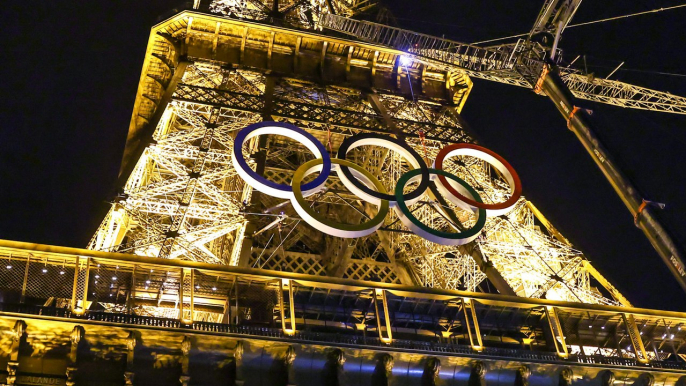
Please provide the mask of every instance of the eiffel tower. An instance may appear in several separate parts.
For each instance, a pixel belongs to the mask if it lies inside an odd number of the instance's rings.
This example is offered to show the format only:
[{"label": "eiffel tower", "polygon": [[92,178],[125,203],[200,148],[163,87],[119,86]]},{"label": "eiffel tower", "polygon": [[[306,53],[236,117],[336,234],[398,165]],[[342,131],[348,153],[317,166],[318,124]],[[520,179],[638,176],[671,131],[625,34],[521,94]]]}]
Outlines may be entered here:
[{"label": "eiffel tower", "polygon": [[[260,123],[300,128],[332,157],[344,156],[372,174],[389,193],[413,167],[406,154],[374,143],[340,151],[353,137],[386,138],[403,144],[429,166],[447,145],[478,145],[472,130],[460,115],[473,86],[469,76],[508,78],[515,76],[493,66],[509,66],[512,52],[455,46],[440,54],[437,39],[417,34],[412,47],[427,57],[452,53],[445,61],[462,61],[463,70],[416,57],[382,42],[397,40],[404,31],[349,18],[376,7],[371,0],[285,1],[195,0],[151,29],[120,172],[120,192],[85,250],[1,241],[0,259],[6,268],[0,275],[2,327],[9,338],[1,343],[8,356],[4,385],[62,382],[58,384],[327,384],[511,384],[523,386],[541,379],[564,386],[579,382],[608,386],[620,377],[640,386],[660,381],[670,385],[683,382],[686,314],[635,308],[526,198],[513,190],[513,179],[491,161],[463,154],[442,165],[444,170],[472,187],[487,206],[512,201],[507,209],[483,218],[446,200],[434,180],[425,194],[409,206],[414,219],[439,231],[458,234],[482,224],[481,234],[458,246],[437,243],[409,228],[398,211],[390,211],[374,232],[354,238],[333,235],[307,222],[292,200],[275,197],[245,181],[234,158],[243,158],[253,173],[276,184],[290,185],[299,166],[313,159],[311,148],[280,133],[238,141],[245,129]],[[325,188],[302,199],[312,211],[332,222],[354,224],[369,221],[381,208],[359,199],[339,175],[331,172]],[[43,358],[58,347],[67,348],[52,365]],[[31,371],[29,362],[45,367]],[[434,51],[419,50],[431,43]]]},{"label": "eiffel tower", "polygon": [[[123,190],[89,244],[89,249],[244,267],[437,288],[483,291],[492,286],[503,294],[614,305],[630,303],[549,223],[531,202],[522,197],[506,215],[489,218],[479,239],[464,246],[450,247],[432,243],[408,231],[393,214],[387,217],[382,229],[364,238],[344,239],[327,235],[302,222],[288,201],[254,191],[235,171],[231,162],[233,139],[239,130],[258,121],[288,122],[311,133],[334,155],[345,138],[358,133],[380,133],[401,137],[424,158],[433,160],[440,149],[449,144],[475,142],[467,123],[459,115],[473,86],[468,75],[411,60],[398,51],[317,33],[318,18],[326,14],[326,4],[303,11],[301,5],[277,5],[269,13],[255,5],[210,1],[206,13],[174,17],[154,27],[149,42],[121,171]],[[310,156],[305,148],[277,136],[263,139],[249,149],[254,168],[276,183],[289,183],[294,170]],[[495,202],[507,200],[511,194],[508,184],[489,164],[471,157],[449,167],[451,172],[479,188],[482,196]],[[368,145],[353,154],[358,163],[372,169],[390,191],[408,166],[401,155]],[[365,211],[355,196],[335,193],[317,196],[319,212],[359,222]],[[427,201],[415,212],[422,222],[444,227],[449,221]],[[350,15],[373,4],[340,2],[338,14]],[[332,181],[335,191],[345,191],[337,181]],[[602,291],[593,286],[598,282],[606,287]]]}]

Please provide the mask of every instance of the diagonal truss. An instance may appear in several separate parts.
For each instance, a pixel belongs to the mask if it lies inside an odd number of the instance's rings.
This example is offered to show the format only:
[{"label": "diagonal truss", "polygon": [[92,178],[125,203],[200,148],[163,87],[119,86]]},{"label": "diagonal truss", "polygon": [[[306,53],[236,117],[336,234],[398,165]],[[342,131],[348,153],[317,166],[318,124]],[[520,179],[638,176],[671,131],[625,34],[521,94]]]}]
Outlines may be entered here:
[{"label": "diagonal truss", "polygon": [[[230,149],[233,143],[232,133],[249,124],[260,120],[257,114],[196,105],[183,102],[174,102],[168,106],[153,135],[156,142],[147,148],[135,167],[124,188],[124,195],[117,200],[90,244],[91,249],[117,251],[172,258],[176,258],[182,255],[193,260],[224,264],[230,260],[231,248],[225,249],[245,221],[240,214],[244,202],[251,190],[238,181],[234,170],[230,167]],[[199,65],[186,72],[183,81],[193,84],[229,89],[254,83],[254,79],[245,79],[239,74],[219,71]]]}]

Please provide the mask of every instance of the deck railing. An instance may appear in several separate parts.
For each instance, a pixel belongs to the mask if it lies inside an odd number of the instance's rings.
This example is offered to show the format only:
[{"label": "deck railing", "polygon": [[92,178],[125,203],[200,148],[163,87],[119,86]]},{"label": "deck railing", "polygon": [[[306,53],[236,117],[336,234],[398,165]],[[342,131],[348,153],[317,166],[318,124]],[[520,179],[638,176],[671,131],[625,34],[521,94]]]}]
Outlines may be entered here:
[{"label": "deck railing", "polygon": [[[342,344],[380,346],[475,355],[520,358],[542,361],[562,361],[682,369],[683,361],[664,361],[670,354],[683,354],[686,349],[686,313],[572,303],[415,287],[243,268],[11,242],[0,240],[0,312],[34,315],[163,328],[193,329],[199,332],[239,334]],[[603,356],[576,355],[571,352],[573,347],[588,346],[595,341]],[[467,326],[477,326],[484,335],[480,343]],[[549,337],[554,329],[555,342]],[[641,338],[629,341],[629,335]],[[639,362],[634,355],[640,349]],[[532,349],[522,350],[524,343]]]}]

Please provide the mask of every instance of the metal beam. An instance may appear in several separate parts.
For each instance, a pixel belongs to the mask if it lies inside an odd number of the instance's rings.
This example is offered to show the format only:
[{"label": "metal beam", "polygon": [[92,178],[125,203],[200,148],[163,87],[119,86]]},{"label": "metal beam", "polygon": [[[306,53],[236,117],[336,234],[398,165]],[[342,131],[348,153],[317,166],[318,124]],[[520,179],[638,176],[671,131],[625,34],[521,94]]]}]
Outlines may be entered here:
[{"label": "metal beam", "polygon": [[[286,335],[293,335],[296,331],[296,322],[294,297],[293,282],[288,279],[281,279],[279,282],[279,304],[282,329]],[[288,314],[286,313],[286,309],[288,309]]]},{"label": "metal beam", "polygon": [[[389,344],[393,341],[391,326],[391,320],[389,315],[388,306],[386,295],[386,291],[382,289],[376,289],[373,291],[374,297],[375,317],[377,324],[377,330],[380,340],[385,343]],[[383,318],[383,324],[381,323]],[[383,333],[385,328],[385,334]]]},{"label": "metal beam", "polygon": [[246,280],[270,281],[281,279],[289,279],[297,281],[300,285],[329,289],[337,288],[344,291],[361,291],[379,288],[388,290],[397,296],[406,296],[419,299],[450,299],[468,297],[486,306],[504,306],[513,308],[538,309],[542,306],[555,307],[566,312],[614,315],[627,312],[639,319],[662,320],[671,320],[672,325],[676,325],[686,320],[686,313],[607,305],[560,301],[545,299],[536,299],[485,293],[475,293],[455,290],[421,287],[387,283],[318,276],[284,271],[272,271],[173,259],[163,259],[127,254],[97,251],[85,249],[38,244],[4,240],[0,240],[0,253],[7,255],[12,252],[13,260],[24,260],[30,253],[33,260],[46,261],[50,266],[61,267],[65,261],[72,267],[77,256],[94,258],[98,259],[98,263],[130,269],[136,265],[148,266],[160,272],[160,282],[165,282],[168,278],[162,273],[183,268],[196,269],[208,274],[234,276]]},{"label": "metal beam", "polygon": [[463,309],[465,320],[465,324],[467,328],[468,335],[471,347],[476,351],[481,351],[484,349],[483,342],[481,336],[481,332],[475,308],[474,300],[469,298],[463,298]]},{"label": "metal beam", "polygon": [[167,106],[172,99],[172,96],[176,90],[178,84],[181,80],[189,63],[187,60],[181,60],[175,68],[174,73],[167,86],[157,106],[153,115],[149,120],[145,128],[136,132],[133,137],[127,138],[127,142],[118,177],[118,188],[124,187],[137,162],[141,157],[147,146],[151,143],[153,134]]},{"label": "metal beam", "polygon": [[636,324],[634,316],[630,314],[622,313],[622,319],[626,327],[627,332],[630,338],[633,349],[637,360],[641,363],[648,363],[649,359],[646,353],[644,345],[639,331]]},{"label": "metal beam", "polygon": [[[240,257],[237,264],[242,267],[248,267],[252,250],[253,240],[253,235],[257,230],[254,221],[248,218],[244,229],[244,233],[240,250]],[[267,76],[265,80],[265,90],[263,96],[264,103],[260,112],[262,116],[263,120],[273,120],[271,115],[274,95],[274,88],[277,80],[275,76]],[[256,172],[262,176],[265,170],[266,158],[267,136],[259,136],[258,141],[257,151],[254,155],[256,166]],[[254,207],[259,204],[261,197],[261,193],[253,190],[250,201],[250,207]]]}]

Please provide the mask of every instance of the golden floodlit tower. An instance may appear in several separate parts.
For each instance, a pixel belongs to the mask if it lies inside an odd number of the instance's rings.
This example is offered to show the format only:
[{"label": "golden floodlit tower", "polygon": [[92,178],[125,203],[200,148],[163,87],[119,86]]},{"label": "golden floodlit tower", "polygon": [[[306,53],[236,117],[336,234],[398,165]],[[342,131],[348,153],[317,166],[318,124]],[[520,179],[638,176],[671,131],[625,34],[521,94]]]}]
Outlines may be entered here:
[{"label": "golden floodlit tower", "polygon": [[[475,76],[523,86],[528,78],[512,75],[522,47],[482,48],[352,18],[377,6],[370,0],[245,1],[237,0],[197,0],[151,28],[120,173],[121,191],[85,250],[2,241],[0,284],[0,365],[3,384],[132,385],[561,385],[577,384],[611,386],[615,380],[640,386],[683,383],[686,314],[634,308],[524,196],[515,165],[478,143],[461,115]],[[577,97],[601,100],[600,91],[584,89],[583,78],[565,78]]]},{"label": "golden floodlit tower", "polygon": [[[333,7],[346,17],[374,4],[338,2],[317,4],[284,3],[263,9],[250,2],[214,1],[205,9],[181,13],[155,26],[151,33],[121,170],[123,191],[89,244],[89,249],[224,265],[437,288],[479,291],[486,278],[503,294],[603,304],[621,304],[624,299],[611,287],[611,299],[591,286],[592,275],[602,279],[577,250],[547,222],[530,202],[521,197],[501,216],[490,216],[478,239],[463,246],[446,246],[431,242],[408,230],[391,210],[380,229],[366,237],[346,238],[334,237],[303,221],[288,200],[254,190],[234,168],[232,154],[236,133],[252,123],[270,121],[289,123],[314,135],[333,157],[344,139],[363,132],[402,138],[427,163],[432,162],[440,150],[450,144],[475,142],[460,114],[473,84],[466,74],[423,62],[397,50],[322,33],[322,21]],[[246,142],[242,149],[249,165],[272,182],[289,184],[297,167],[314,156],[304,145],[280,135],[263,135]],[[483,200],[501,203],[511,198],[512,188],[499,171],[480,158],[466,157],[443,167],[477,187]],[[334,221],[360,223],[374,211],[367,203],[348,191],[332,174],[328,191],[307,197],[318,212]],[[411,166],[401,152],[366,144],[347,153],[376,176],[389,191]],[[413,208],[418,219],[439,229],[476,221],[464,212],[451,220],[440,208],[441,197],[428,197]],[[472,66],[477,69],[490,67],[496,54],[479,48]],[[221,314],[203,316],[215,321]]]}]

